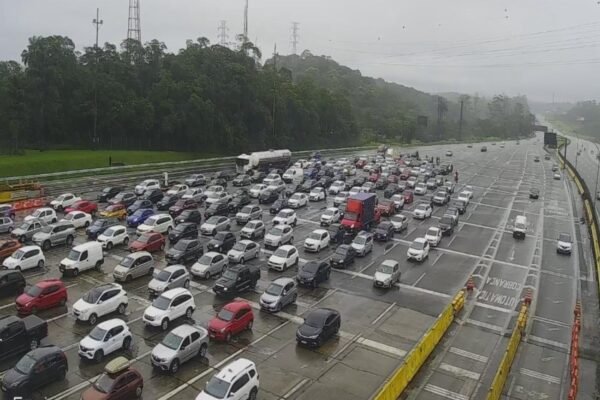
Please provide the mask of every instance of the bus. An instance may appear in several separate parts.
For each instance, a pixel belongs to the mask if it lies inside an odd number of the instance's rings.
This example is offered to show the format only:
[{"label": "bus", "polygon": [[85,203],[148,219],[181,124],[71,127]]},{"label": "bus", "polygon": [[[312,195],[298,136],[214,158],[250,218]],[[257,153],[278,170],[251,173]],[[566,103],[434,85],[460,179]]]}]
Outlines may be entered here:
[{"label": "bus", "polygon": [[238,173],[248,173],[253,170],[258,170],[267,172],[270,170],[276,168],[285,170],[290,165],[292,154],[290,150],[285,149],[283,150],[273,150],[257,152],[254,152],[250,154],[242,154],[236,158],[236,169]]}]

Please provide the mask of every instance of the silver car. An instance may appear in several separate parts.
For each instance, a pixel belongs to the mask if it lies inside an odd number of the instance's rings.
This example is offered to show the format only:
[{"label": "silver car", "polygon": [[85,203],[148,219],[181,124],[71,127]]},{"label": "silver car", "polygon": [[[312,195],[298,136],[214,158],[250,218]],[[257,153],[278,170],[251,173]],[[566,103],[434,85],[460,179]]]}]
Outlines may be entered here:
[{"label": "silver car", "polygon": [[35,233],[39,232],[44,227],[48,224],[41,220],[33,219],[24,222],[19,226],[12,231],[11,236],[12,237],[19,240],[19,241],[24,242],[32,239]]},{"label": "silver car", "polygon": [[11,218],[7,217],[0,217],[0,233],[10,233],[13,231],[14,227],[14,222]]},{"label": "silver car", "polygon": [[153,278],[148,285],[148,290],[151,295],[159,295],[164,292],[171,289],[182,287],[187,289],[189,286],[191,277],[186,267],[182,265],[171,265],[159,271],[154,271]]},{"label": "silver car", "polygon": [[223,271],[224,272],[228,265],[228,258],[224,255],[220,253],[216,252],[207,252],[192,266],[191,270],[191,274],[196,277],[200,277],[205,279],[209,279],[212,276],[220,275]]},{"label": "silver car", "polygon": [[294,239],[293,236],[293,229],[288,225],[276,225],[266,234],[264,240],[264,244],[265,248],[277,248],[284,244],[292,244]]},{"label": "silver car", "polygon": [[134,279],[147,275],[152,275],[153,273],[155,264],[152,256],[149,252],[143,251],[132,253],[122,259],[113,271],[113,278],[117,281],[121,281],[129,282]]},{"label": "silver car", "polygon": [[394,260],[385,260],[377,269],[374,275],[373,280],[373,285],[377,287],[384,287],[388,288],[392,287],[395,283],[400,282],[401,274],[400,267],[398,262]]},{"label": "silver car", "polygon": [[231,250],[226,254],[230,262],[235,263],[243,263],[248,260],[253,259],[259,256],[260,246],[256,243],[250,240],[241,240],[235,244]]},{"label": "silver car", "polygon": [[57,222],[57,223],[44,227],[38,232],[33,235],[32,240],[35,244],[41,247],[45,251],[50,249],[51,247],[63,244],[70,246],[73,242],[76,234],[76,230],[73,224],[69,222]]},{"label": "silver car", "polygon": [[401,214],[396,214],[396,215],[391,216],[390,221],[394,227],[394,231],[396,232],[400,232],[407,229],[408,225],[408,219],[405,215]]},{"label": "silver car", "polygon": [[246,223],[251,220],[262,219],[262,212],[261,208],[257,205],[245,205],[236,215],[236,221],[237,225],[242,225]]},{"label": "silver car", "polygon": [[372,251],[373,247],[373,234],[363,231],[361,231],[354,239],[351,244],[351,245],[359,256],[364,256],[368,253]]},{"label": "silver car", "polygon": [[295,303],[297,298],[297,284],[292,278],[283,277],[275,280],[270,284],[260,298],[259,302],[262,309],[274,312],[279,311],[289,304]]},{"label": "silver car", "polygon": [[252,240],[258,238],[264,238],[266,230],[265,225],[262,221],[258,220],[252,220],[247,223],[240,231],[240,237],[243,238]]},{"label": "silver car", "polygon": [[222,216],[212,216],[201,225],[201,233],[204,235],[210,235],[214,236],[218,232],[222,231],[229,230],[231,222],[229,218]]},{"label": "silver car", "polygon": [[152,366],[174,374],[179,370],[180,365],[195,357],[205,358],[207,352],[209,339],[207,330],[199,326],[184,324],[174,329],[166,335],[162,341],[154,347],[151,353],[151,362]]}]

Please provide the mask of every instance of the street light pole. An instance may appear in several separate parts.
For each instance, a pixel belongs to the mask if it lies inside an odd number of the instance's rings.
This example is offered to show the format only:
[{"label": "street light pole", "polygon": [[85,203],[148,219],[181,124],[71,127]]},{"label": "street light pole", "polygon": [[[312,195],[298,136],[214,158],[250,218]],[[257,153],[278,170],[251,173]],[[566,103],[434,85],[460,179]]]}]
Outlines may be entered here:
[{"label": "street light pole", "polygon": [[599,156],[600,158],[600,149],[598,148],[598,144],[594,142],[595,145],[597,150],[597,156],[596,164],[597,162],[597,170],[595,188],[593,195],[594,197],[594,210],[596,210],[596,204],[598,196],[598,183],[600,172],[600,159],[598,159]]}]

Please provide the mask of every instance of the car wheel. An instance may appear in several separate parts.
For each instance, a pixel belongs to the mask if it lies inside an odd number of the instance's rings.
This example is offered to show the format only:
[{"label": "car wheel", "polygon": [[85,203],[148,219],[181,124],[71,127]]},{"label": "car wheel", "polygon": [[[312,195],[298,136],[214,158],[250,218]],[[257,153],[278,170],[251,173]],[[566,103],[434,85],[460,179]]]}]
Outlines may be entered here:
[{"label": "car wheel", "polygon": [[49,240],[45,240],[47,241],[44,241],[42,247],[44,251],[46,251],[50,249],[51,245]]},{"label": "car wheel", "polygon": [[95,325],[97,321],[97,315],[94,313],[92,313],[89,318],[88,321],[90,325]]},{"label": "car wheel", "polygon": [[74,237],[70,235],[69,235],[66,240],[66,242],[67,246],[71,246],[74,240]]},{"label": "car wheel", "polygon": [[186,315],[185,313],[187,319],[191,319],[193,314],[193,310],[190,306],[186,311]]},{"label": "car wheel", "polygon": [[86,221],[84,224],[84,228],[88,228],[90,224],[89,221]]},{"label": "car wheel", "polygon": [[161,328],[164,332],[165,331],[167,330],[169,326],[169,322],[168,318],[165,318],[161,323]]},{"label": "car wheel", "polygon": [[231,338],[232,338],[231,332],[227,332],[225,339],[226,342],[229,343],[231,342]]},{"label": "car wheel", "polygon": [[123,303],[119,305],[117,310],[119,314],[123,315],[124,313],[125,315],[126,309],[126,305],[127,304]]},{"label": "car wheel", "polygon": [[132,275],[127,275],[125,281],[126,283],[130,283],[131,282],[133,278]]},{"label": "car wheel", "polygon": [[142,386],[138,386],[136,389],[135,394],[136,398],[140,398],[142,394],[143,388]]},{"label": "car wheel", "polygon": [[37,314],[38,310],[37,307],[32,307],[31,310],[31,314]]},{"label": "car wheel", "polygon": [[250,320],[247,325],[246,328],[248,330],[252,330],[253,324],[253,320]]},{"label": "car wheel", "polygon": [[131,336],[127,336],[123,341],[122,348],[124,350],[128,350],[131,348],[132,342],[132,338]]},{"label": "car wheel", "polygon": [[62,298],[59,303],[60,306],[65,306],[67,300],[66,298]]},{"label": "car wheel", "polygon": [[40,340],[35,338],[30,341],[30,349],[33,350],[37,348],[38,348],[39,344],[40,344]]},{"label": "car wheel", "polygon": [[125,245],[128,245],[129,241],[129,237],[125,237],[123,241],[124,246]]},{"label": "car wheel", "polygon": [[213,237],[214,236],[215,236],[217,232],[216,229],[213,229],[211,233]]},{"label": "car wheel", "polygon": [[57,377],[60,382],[66,378],[66,369],[62,368],[58,374]]},{"label": "car wheel", "polygon": [[77,277],[79,273],[79,270],[76,268],[72,270],[72,275],[75,277]]},{"label": "car wheel", "polygon": [[250,393],[248,400],[256,400],[257,398],[257,389],[255,388],[253,388]]},{"label": "car wheel", "polygon": [[206,344],[202,344],[199,350],[198,355],[199,357],[204,358],[206,357],[207,351],[208,346]]},{"label": "car wheel", "polygon": [[102,264],[102,262],[104,261],[100,260],[96,262],[95,267],[96,270],[99,271],[101,270]]},{"label": "car wheel", "polygon": [[101,350],[99,350],[95,352],[94,356],[94,360],[96,363],[100,363],[102,360],[104,356],[103,351]]},{"label": "car wheel", "polygon": [[174,359],[176,360],[173,360],[169,368],[169,372],[172,374],[174,374],[178,371],[179,367],[179,363],[178,359]]},{"label": "car wheel", "polygon": [[44,260],[39,260],[37,264],[38,268],[43,269],[45,265],[45,264]]},{"label": "car wheel", "polygon": [[190,281],[188,278],[184,283],[183,287],[186,289],[188,289],[190,285]]},{"label": "car wheel", "polygon": [[107,250],[111,250],[113,248],[113,244],[112,242],[108,242],[106,246]]},{"label": "car wheel", "polygon": [[24,243],[26,239],[26,237],[22,235],[23,236],[20,236],[18,240],[20,241],[18,242]]},{"label": "car wheel", "polygon": [[51,222],[53,223],[53,224],[57,222],[57,218],[53,218]]}]

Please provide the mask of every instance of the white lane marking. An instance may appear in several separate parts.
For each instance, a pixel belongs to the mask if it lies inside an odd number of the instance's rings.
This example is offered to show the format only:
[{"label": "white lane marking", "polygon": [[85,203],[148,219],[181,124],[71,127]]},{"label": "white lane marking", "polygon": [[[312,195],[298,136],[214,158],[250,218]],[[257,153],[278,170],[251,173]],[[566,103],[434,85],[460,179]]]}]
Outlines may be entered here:
[{"label": "white lane marking", "polygon": [[484,356],[474,353],[455,347],[451,347],[448,352],[483,363],[487,363],[488,359],[488,357]]},{"label": "white lane marking", "polygon": [[560,378],[546,374],[531,370],[524,368],[520,368],[520,373],[528,376],[542,380],[548,383],[559,384],[560,384],[561,380]]},{"label": "white lane marking", "polygon": [[311,380],[307,378],[304,378],[299,382],[295,385],[280,398],[284,400],[285,400],[292,397],[290,396],[292,396],[298,391],[307,383]]},{"label": "white lane marking", "polygon": [[560,321],[550,319],[538,316],[534,316],[533,319],[540,322],[544,323],[558,326],[567,328],[571,328],[572,326],[571,324]]},{"label": "white lane marking", "polygon": [[504,330],[502,327],[495,325],[476,320],[474,320],[469,318],[464,321],[469,324],[485,328],[499,332],[503,332]]},{"label": "white lane marking", "polygon": [[528,343],[529,342],[536,342],[541,344],[545,344],[559,348],[566,350],[569,350],[570,346],[564,343],[552,340],[537,336],[533,335],[529,335],[527,338]]},{"label": "white lane marking", "polygon": [[475,306],[481,307],[494,310],[497,311],[507,313],[515,313],[517,312],[513,310],[500,307],[499,307],[485,303],[484,303],[477,301],[475,304]]},{"label": "white lane marking", "polygon": [[446,389],[431,384],[427,384],[424,388],[424,390],[437,395],[443,397],[453,400],[469,400],[469,396],[464,395],[450,391]]},{"label": "white lane marking", "polygon": [[374,325],[384,317],[396,304],[396,302],[395,302],[391,304],[374,319],[371,323],[371,325]]},{"label": "white lane marking", "polygon": [[439,260],[442,256],[442,254],[439,254],[432,263],[431,265],[434,266]]},{"label": "white lane marking", "polygon": [[450,373],[460,378],[468,378],[473,380],[478,381],[480,377],[479,373],[471,371],[458,367],[452,365],[447,363],[440,363],[439,369]]},{"label": "white lane marking", "polygon": [[361,333],[357,333],[345,344],[334,353],[330,356],[327,358],[326,363],[329,363],[337,359],[337,357],[350,347],[353,344],[361,337]]},{"label": "white lane marking", "polygon": [[46,320],[47,323],[53,322],[57,320],[65,317],[69,315],[71,313],[67,312],[52,318]]},{"label": "white lane marking", "polygon": [[426,273],[427,272],[423,272],[422,275],[410,286],[417,286],[420,281],[425,277]]},{"label": "white lane marking", "polygon": [[362,337],[361,337],[356,340],[357,343],[376,350],[380,350],[387,353],[401,357],[404,357],[407,353],[405,350],[398,348],[393,347],[382,343],[378,342]]}]

